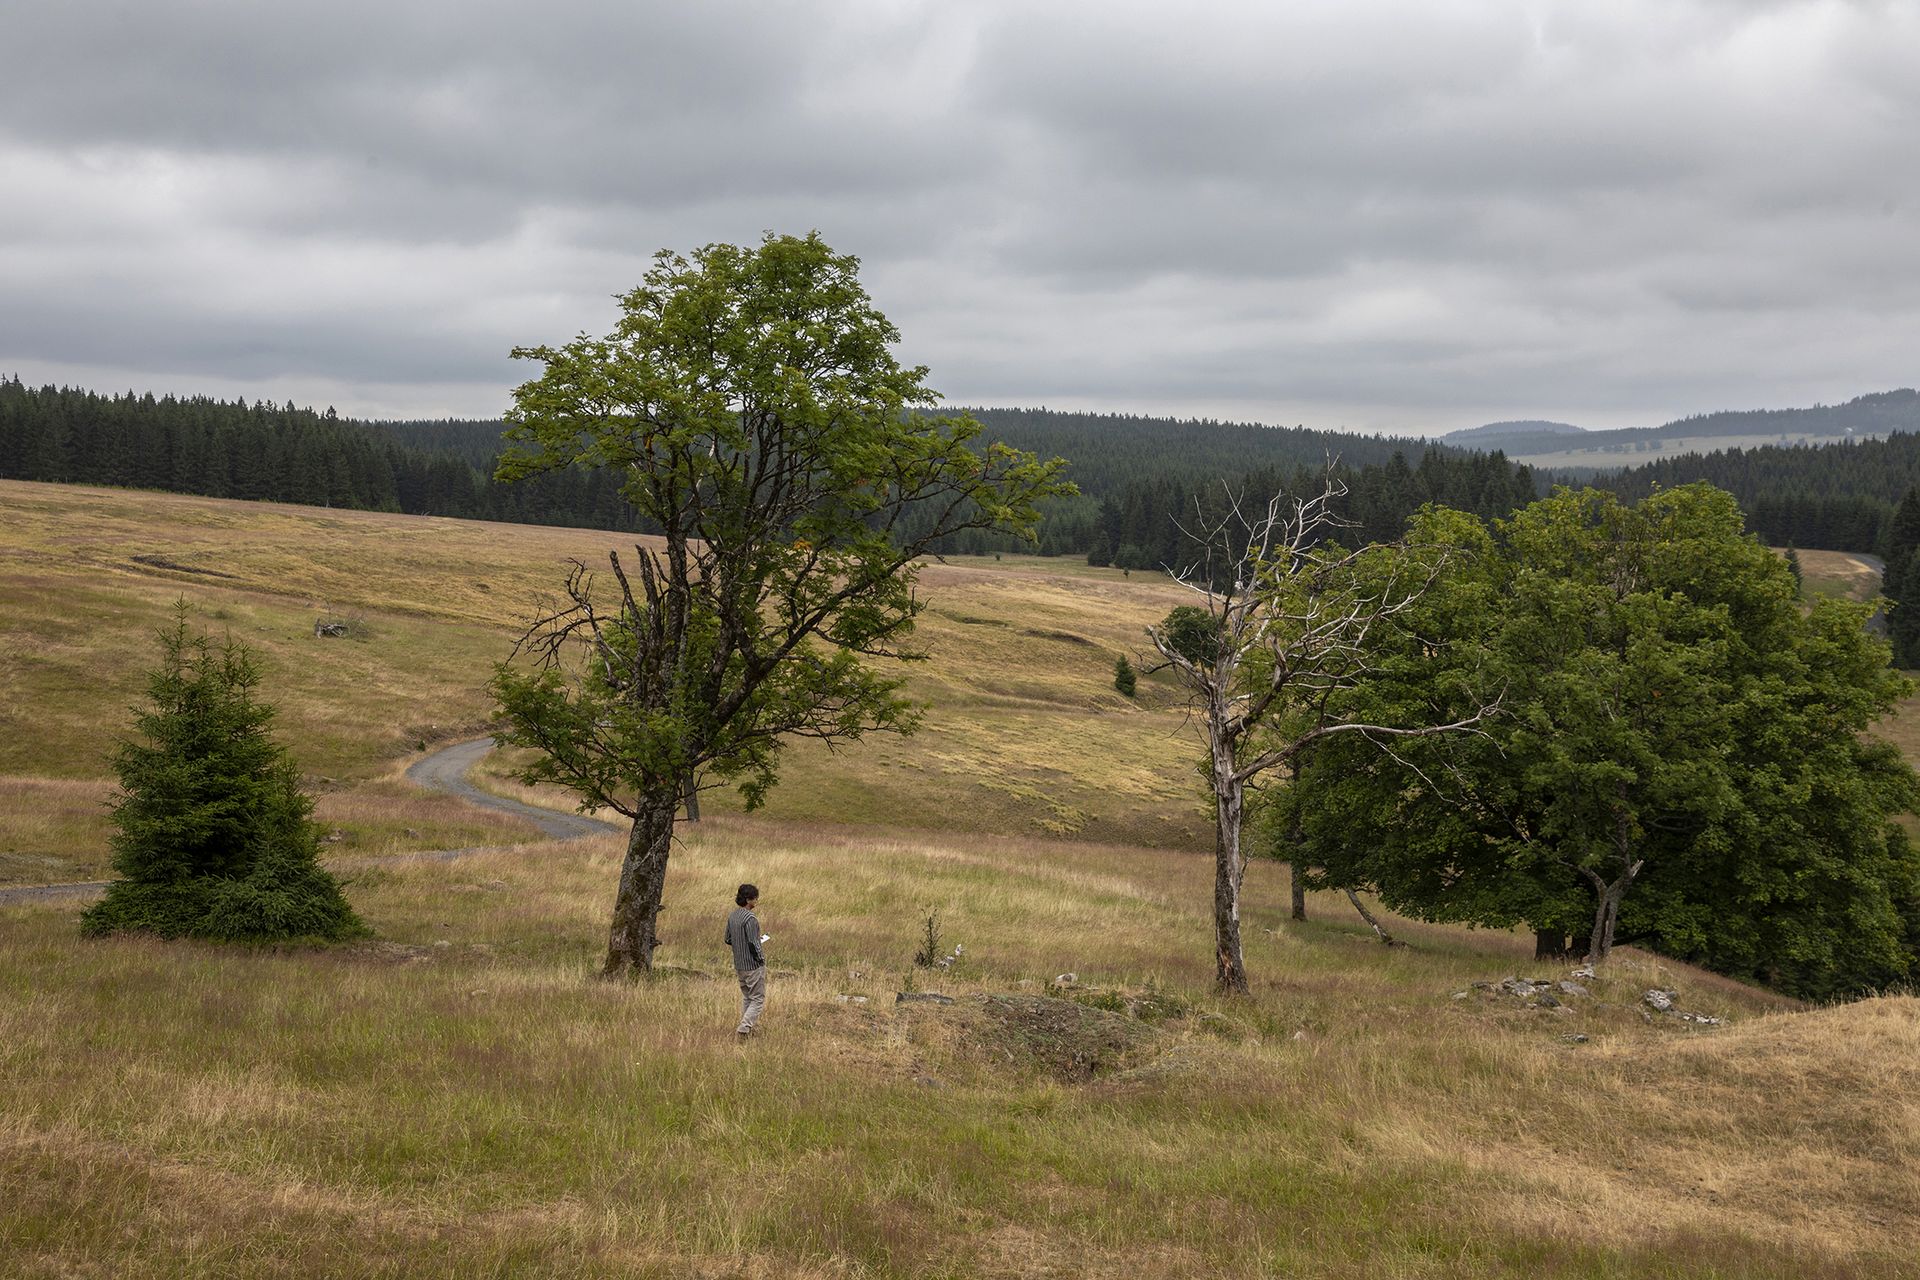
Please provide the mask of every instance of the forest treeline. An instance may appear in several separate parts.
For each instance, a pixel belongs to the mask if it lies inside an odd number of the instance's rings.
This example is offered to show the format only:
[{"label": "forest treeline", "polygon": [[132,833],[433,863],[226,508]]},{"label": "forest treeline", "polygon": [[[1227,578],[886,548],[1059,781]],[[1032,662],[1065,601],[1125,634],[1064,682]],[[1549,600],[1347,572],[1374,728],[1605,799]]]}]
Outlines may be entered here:
[{"label": "forest treeline", "polygon": [[[1319,492],[1327,473],[1325,464],[1296,463],[1286,468],[1271,466],[1241,472],[1231,481],[1176,477],[1134,482],[1101,502],[1088,553],[1089,563],[1127,568],[1184,570],[1192,563],[1196,546],[1188,531],[1215,523],[1230,502],[1251,502],[1262,508],[1275,495],[1304,497]],[[1500,453],[1484,454],[1427,448],[1414,466],[1401,451],[1392,452],[1385,462],[1356,466],[1336,461],[1332,477],[1347,490],[1340,504],[1341,519],[1351,526],[1340,540],[1356,544],[1399,538],[1413,513],[1432,502],[1489,519],[1504,518],[1536,497],[1532,470],[1511,463]]]},{"label": "forest treeline", "polygon": [[[221,497],[494,520],[647,531],[605,472],[566,468],[507,485],[493,480],[505,424],[498,420],[364,422],[294,405],[27,386],[17,376],[0,380],[0,478],[111,485]],[[1236,476],[1235,489],[1256,492],[1271,479],[1338,460],[1371,527],[1391,528],[1425,500],[1449,500],[1467,509],[1505,515],[1485,507],[1481,491],[1519,491],[1514,467],[1460,451],[1429,448],[1417,471],[1403,460],[1421,441],[1199,419],[1183,420],[1028,409],[976,409],[987,438],[1069,461],[1080,495],[1047,501],[1037,534],[1043,555],[1101,555],[1116,563],[1144,567],[1178,560],[1176,520],[1200,497],[1218,498],[1220,476]],[[941,554],[983,554],[1032,548],[1010,535],[971,530],[938,541]],[[904,534],[918,532],[910,512]]]},{"label": "forest treeline", "polygon": [[[367,422],[289,404],[26,386],[18,376],[0,379],[0,478],[100,484],[234,498],[507,521],[633,530],[644,528],[605,473],[565,469],[508,485],[492,479],[504,424],[498,420]],[[1333,465],[1351,493],[1345,508],[1359,538],[1391,538],[1419,506],[1434,501],[1487,518],[1501,517],[1549,490],[1555,480],[1502,456],[1401,438],[1218,421],[1021,409],[972,409],[990,438],[1068,461],[1080,495],[1048,501],[1037,533],[1042,554],[1079,556],[1132,569],[1185,564],[1181,527],[1235,493],[1261,500],[1275,492],[1304,490],[1301,477]],[[1920,475],[1920,434],[1896,433],[1885,439],[1814,446],[1773,446],[1667,458],[1573,484],[1609,489],[1629,501],[1700,479],[1736,495],[1752,530],[1771,544],[1887,555],[1895,508]],[[969,531],[942,541],[943,554],[981,554],[1030,549],[1008,535]],[[1912,391],[1850,401],[1849,412],[1870,401],[1896,417],[1911,407]]]},{"label": "forest treeline", "polygon": [[1772,544],[1885,555],[1895,507],[1920,477],[1920,434],[1900,431],[1883,439],[1810,445],[1768,446],[1671,457],[1576,482],[1636,500],[1657,491],[1703,480],[1734,495],[1748,516],[1748,528]]},{"label": "forest treeline", "polygon": [[559,472],[511,485],[494,482],[490,470],[455,450],[409,439],[405,430],[338,417],[335,412],[268,403],[133,394],[106,396],[80,389],[26,386],[15,377],[0,380],[0,478],[132,487],[217,497],[469,518],[633,530],[638,520],[608,475],[580,470]]}]

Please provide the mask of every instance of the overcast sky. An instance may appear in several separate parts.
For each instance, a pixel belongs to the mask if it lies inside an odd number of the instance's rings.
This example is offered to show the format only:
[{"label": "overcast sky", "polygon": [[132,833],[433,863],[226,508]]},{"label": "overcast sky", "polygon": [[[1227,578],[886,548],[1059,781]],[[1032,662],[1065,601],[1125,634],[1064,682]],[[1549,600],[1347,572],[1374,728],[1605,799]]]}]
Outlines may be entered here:
[{"label": "overcast sky", "polygon": [[1328,427],[1436,432],[1502,418],[1549,417],[1596,427],[1654,424],[1691,411],[1831,402],[1920,380],[1920,3],[1663,0],[1229,4],[1017,3],[297,3],[0,0],[8,52],[0,99],[0,372],[102,388],[267,396],[379,416],[497,416],[529,368],[506,359],[509,347],[604,331],[653,250],[813,229],[863,260],[866,284],[949,401],[1208,415]]}]

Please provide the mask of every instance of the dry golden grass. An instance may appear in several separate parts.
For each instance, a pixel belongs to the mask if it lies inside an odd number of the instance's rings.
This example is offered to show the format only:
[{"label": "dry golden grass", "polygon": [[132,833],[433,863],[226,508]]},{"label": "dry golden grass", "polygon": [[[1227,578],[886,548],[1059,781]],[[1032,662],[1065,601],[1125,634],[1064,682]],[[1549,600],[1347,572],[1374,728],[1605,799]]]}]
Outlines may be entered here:
[{"label": "dry golden grass", "polygon": [[[507,845],[539,838],[537,830],[524,820],[423,790],[400,779],[398,765],[388,775],[336,789],[324,790],[316,797],[315,818],[326,830],[325,851],[329,857],[346,857],[489,845]],[[108,842],[112,829],[108,814],[115,788],[108,779],[0,777],[0,886],[85,881],[110,875]]]},{"label": "dry golden grass", "polygon": [[[1109,687],[1113,658],[1181,597],[1166,585],[1027,557],[929,567],[916,692],[933,704],[922,735],[794,756],[768,815],[741,819],[716,802],[674,855],[659,980],[630,987],[593,980],[620,842],[534,843],[446,862],[380,863],[398,849],[524,840],[526,828],[408,788],[396,775],[418,744],[480,723],[484,674],[562,560],[621,543],[609,536],[0,482],[0,875],[20,882],[97,864],[107,755],[151,655],[148,634],[178,597],[262,650],[286,735],[342,839],[329,854],[379,941],[334,949],[253,949],[78,938],[73,902],[0,908],[0,1270],[19,1275],[762,1276],[1890,1277],[1912,1275],[1920,1197],[1920,1001],[1897,997],[1818,1011],[1627,951],[1563,1011],[1520,1007],[1467,984],[1543,972],[1524,937],[1395,921],[1411,948],[1380,948],[1341,898],[1315,895],[1309,924],[1287,921],[1285,871],[1263,862],[1249,876],[1246,931],[1254,997],[1225,1003],[1209,992],[1210,860],[1183,852],[1206,839],[1180,713],[1160,679],[1131,704]],[[738,1001],[717,937],[736,882],[760,883],[775,972],[765,1037],[743,1047],[729,1034]],[[966,959],[938,979],[908,963],[927,910]],[[1068,970],[1096,1002],[1159,1001],[1149,1022],[1071,1002],[1033,1004]],[[1730,1020],[1711,1029],[1641,1014],[1641,991],[1677,986],[1683,1007]],[[320,611],[364,614],[370,639],[315,641],[310,624]],[[909,983],[959,997],[951,1009],[892,1003]],[[132,564],[134,553],[234,575],[218,579]]]},{"label": "dry golden grass", "polygon": [[[1868,562],[1853,554],[1833,551],[1795,549],[1802,571],[1803,592],[1809,596],[1834,596],[1857,601],[1869,600],[1880,591],[1881,573]],[[1774,548],[1782,555],[1786,548]]]},{"label": "dry golden grass", "polygon": [[[594,564],[634,539],[590,531],[517,526],[0,481],[0,774],[27,786],[61,778],[102,783],[113,744],[126,733],[155,649],[152,634],[184,598],[202,625],[244,641],[260,653],[283,737],[320,792],[367,785],[420,745],[477,732],[491,712],[484,681],[538,603],[558,589],[570,557]],[[922,593],[932,601],[917,638],[932,660],[907,666],[910,694],[929,704],[924,733],[908,740],[879,737],[832,754],[804,744],[791,753],[768,815],[815,821],[1015,831],[1185,847],[1206,842],[1183,720],[1166,680],[1145,679],[1138,702],[1111,689],[1114,659],[1144,645],[1143,628],[1183,597],[1168,584],[1033,556],[929,565]],[[0,836],[0,875],[31,879],[36,858],[57,857],[66,870],[102,865],[105,827],[97,812],[50,835]],[[336,614],[365,619],[363,639],[316,639],[313,621]],[[738,801],[718,794],[707,804],[723,811]],[[424,828],[398,815],[386,829]]]},{"label": "dry golden grass", "polygon": [[[0,908],[0,1176],[12,1190],[0,1239],[15,1274],[1063,1276],[1903,1276],[1920,1221],[1920,1001],[1894,998],[1806,1013],[1732,983],[1626,953],[1564,1014],[1451,995],[1472,979],[1540,972],[1513,936],[1400,924],[1412,949],[1381,949],[1339,898],[1315,895],[1307,925],[1284,920],[1285,872],[1263,863],[1248,880],[1252,1000],[1222,1003],[1208,993],[1206,858],[1088,842],[846,831],[720,818],[692,830],[671,871],[661,980],[630,987],[590,979],[619,850],[614,838],[349,872],[351,895],[382,941],[349,948],[269,952],[76,938],[71,907]],[[1036,997],[1069,968],[1092,992],[1153,992],[1180,1005],[1089,1079],[1062,1071],[1053,1030],[1005,1022],[975,997]],[[716,932],[739,878],[760,883],[774,975],[765,1036],[742,1047],[729,1034],[738,1001]],[[908,962],[921,909],[937,906],[964,963],[936,979]],[[1722,1029],[1642,1020],[1637,996],[1649,985],[1677,986],[1683,1006],[1731,1018]],[[1117,1016],[1066,1003],[1051,1025],[1063,1038]],[[952,1009],[894,1005],[909,981],[960,997]]]}]

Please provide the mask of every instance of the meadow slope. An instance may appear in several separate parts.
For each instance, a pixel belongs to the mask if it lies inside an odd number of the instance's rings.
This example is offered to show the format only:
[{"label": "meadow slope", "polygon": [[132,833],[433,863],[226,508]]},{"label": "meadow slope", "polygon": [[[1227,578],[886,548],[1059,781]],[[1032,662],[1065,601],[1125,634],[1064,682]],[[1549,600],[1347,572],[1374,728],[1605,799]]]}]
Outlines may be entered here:
[{"label": "meadow slope", "polygon": [[[0,885],[92,878],[102,872],[110,750],[129,731],[158,629],[183,600],[197,623],[250,644],[265,663],[263,695],[279,707],[282,734],[321,798],[319,817],[340,833],[336,853],[373,853],[533,838],[530,827],[406,789],[396,778],[411,754],[431,743],[481,732],[490,713],[484,682],[537,607],[557,591],[570,558],[595,566],[633,539],[603,533],[0,481]],[[930,604],[916,638],[929,660],[906,665],[910,694],[930,704],[923,731],[912,739],[874,738],[831,754],[808,743],[794,748],[768,816],[818,821],[1031,833],[1202,848],[1207,832],[1186,722],[1166,680],[1146,679],[1132,702],[1111,688],[1114,659],[1144,646],[1143,628],[1183,598],[1171,585],[1065,562],[1027,558],[928,565],[921,580]],[[350,620],[353,638],[319,639],[312,628],[321,617]]]},{"label": "meadow slope", "polygon": [[[1380,948],[1340,900],[1314,898],[1305,925],[1285,920],[1285,873],[1256,866],[1248,886],[1252,999],[1224,1003],[1208,994],[1208,860],[1177,852],[1028,838],[874,833],[726,818],[704,822],[674,859],[659,980],[623,986],[590,977],[620,847],[616,838],[348,872],[350,895],[380,940],[317,952],[79,939],[72,905],[0,906],[0,1249],[13,1275],[784,1276],[1894,1277],[1911,1274],[1920,1191],[1920,1001],[1897,997],[1814,1012],[1629,952],[1558,1009],[1534,1008],[1468,985],[1509,975],[1565,976],[1532,964],[1522,938],[1401,924],[1411,948]],[[716,934],[733,883],[759,882],[774,969],[765,1034],[743,1046],[730,1033],[738,1002]],[[937,980],[908,961],[928,907],[964,960]],[[1658,984],[1722,1027],[1642,1018],[1639,992]],[[914,988],[955,996],[953,1007],[895,1003]]]},{"label": "meadow slope", "polygon": [[[794,759],[770,815],[710,814],[674,853],[657,980],[628,986],[593,979],[621,846],[616,836],[555,845],[467,805],[409,790],[396,771],[422,743],[474,731],[487,713],[476,681],[565,556],[604,554],[607,535],[0,484],[0,773],[0,868],[53,880],[99,864],[101,757],[123,727],[156,626],[176,599],[263,650],[289,742],[351,834],[329,852],[376,940],[339,947],[259,949],[78,937],[73,901],[0,905],[0,1271],[26,1276],[538,1275],[704,1277],[1896,1277],[1913,1275],[1920,1200],[1920,1001],[1903,995],[1817,1010],[1629,950],[1552,1007],[1475,986],[1511,975],[1564,979],[1515,935],[1393,922],[1408,947],[1381,948],[1341,898],[1315,895],[1305,923],[1286,919],[1286,869],[1260,862],[1247,880],[1249,999],[1210,994],[1210,866],[1178,706],[1163,683],[1128,705],[1108,685],[1114,655],[1180,596],[1161,584],[1039,561],[929,568],[928,661],[912,677],[933,708],[923,735]],[[774,971],[765,1035],[741,1045],[719,923],[740,879],[759,882]],[[368,855],[479,833],[507,847],[446,862],[374,864]],[[909,961],[929,911],[963,961],[936,975]],[[1640,996],[1657,985],[1715,1024],[1647,1013]],[[320,614],[358,616],[365,639],[315,640]],[[932,988],[955,1004],[898,1003]]]}]

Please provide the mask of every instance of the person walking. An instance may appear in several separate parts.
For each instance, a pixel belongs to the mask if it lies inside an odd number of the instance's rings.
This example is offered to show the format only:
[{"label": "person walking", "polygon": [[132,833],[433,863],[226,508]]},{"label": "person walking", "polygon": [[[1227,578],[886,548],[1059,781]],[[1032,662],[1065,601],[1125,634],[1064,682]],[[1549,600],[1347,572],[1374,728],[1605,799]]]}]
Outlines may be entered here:
[{"label": "person walking", "polygon": [[736,908],[729,916],[726,927],[726,945],[730,948],[743,1000],[742,1013],[736,1035],[743,1040],[754,1033],[765,1003],[767,977],[763,945],[770,937],[762,933],[755,911],[759,894],[753,884],[740,884],[736,894]]}]

